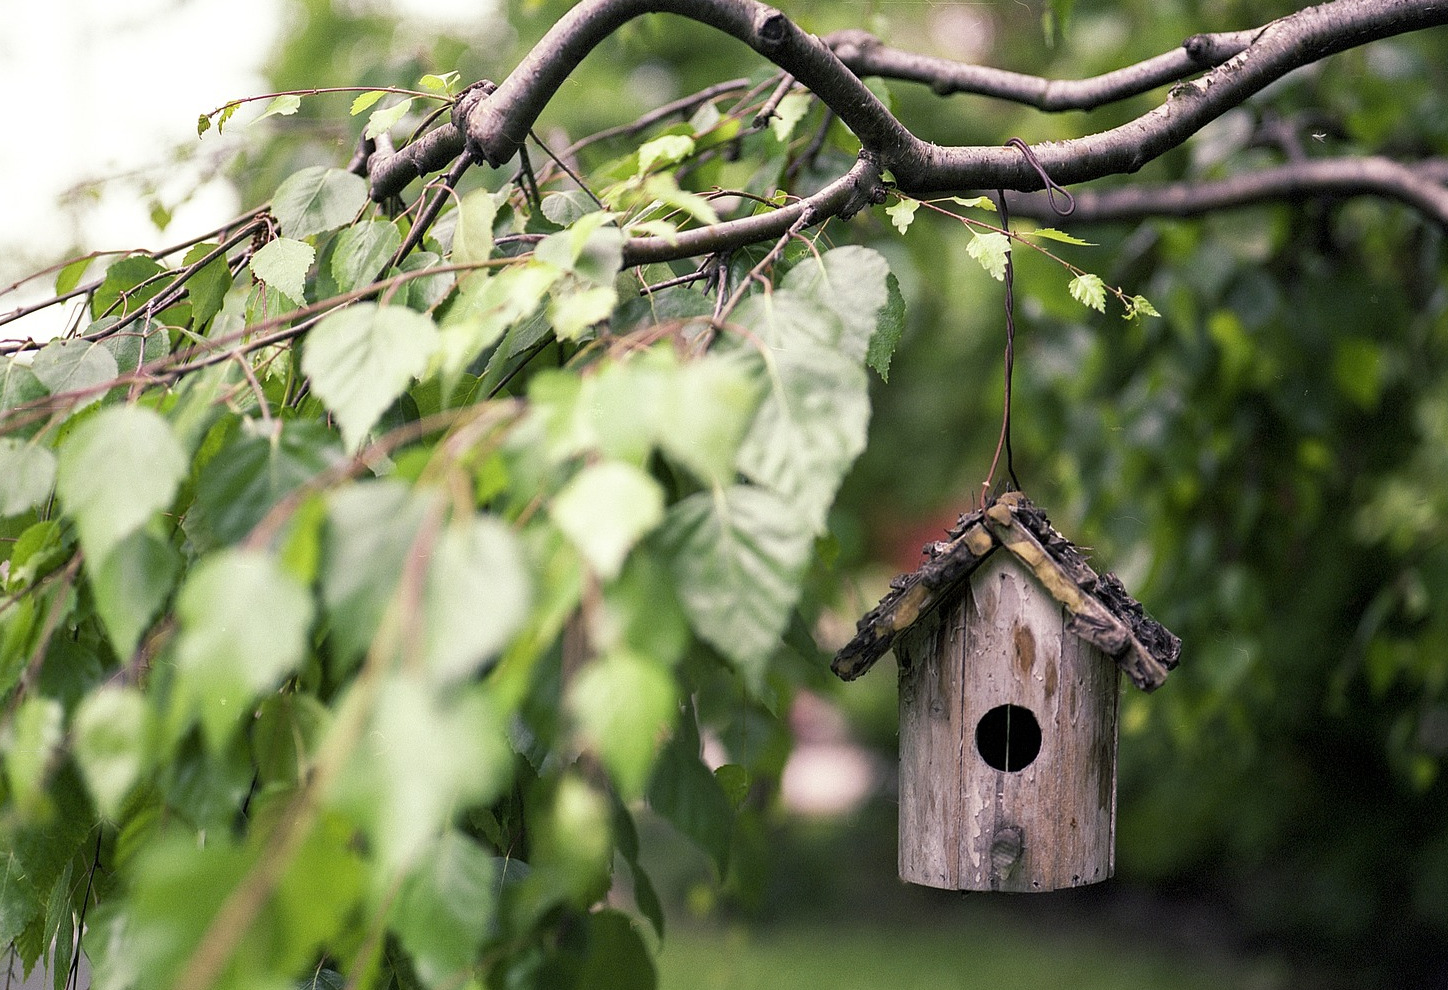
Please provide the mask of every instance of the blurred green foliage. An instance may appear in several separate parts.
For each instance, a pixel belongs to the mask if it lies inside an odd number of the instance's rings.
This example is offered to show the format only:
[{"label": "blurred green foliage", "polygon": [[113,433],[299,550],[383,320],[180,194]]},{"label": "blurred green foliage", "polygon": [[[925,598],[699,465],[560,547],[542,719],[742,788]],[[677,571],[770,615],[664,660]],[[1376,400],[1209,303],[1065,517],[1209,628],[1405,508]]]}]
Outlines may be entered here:
[{"label": "blurred green foliage", "polygon": [[[1374,971],[1416,972],[1448,938],[1448,450],[1448,302],[1442,232],[1398,205],[1363,200],[1288,204],[1239,210],[1193,222],[1164,220],[1080,230],[1099,247],[1061,249],[1066,257],[1153,301],[1164,318],[1132,321],[1089,312],[1069,298],[1059,268],[1017,250],[1018,346],[1014,433],[1017,469],[1029,493],[1186,642],[1184,665],[1156,697],[1124,697],[1118,864],[1124,878],[1226,902],[1262,937]],[[993,449],[1000,402],[1001,290],[964,254],[969,237],[958,225],[923,213],[903,239],[877,210],[831,232],[885,252],[908,300],[909,322],[887,386],[875,381],[870,441],[830,519],[842,572],[860,574],[851,606],[866,608],[887,569],[909,566],[921,523],[967,508]],[[1448,39],[1436,32],[1376,43],[1298,72],[1123,183],[1222,176],[1283,160],[1283,150],[1257,140],[1265,124],[1286,123],[1308,154],[1448,154]],[[1196,32],[1249,28],[1294,6],[1208,0],[1055,2],[1044,32],[1045,4],[914,4],[793,0],[785,11],[814,32],[864,26],[898,47],[1054,77],[1086,77],[1165,51]],[[719,80],[759,71],[757,58],[695,24],[658,15],[635,22],[593,54],[544,117],[539,133],[577,137]],[[387,21],[346,19],[309,0],[313,20],[276,62],[277,85],[403,81],[421,70],[498,77],[570,3],[536,0],[509,9],[509,29],[436,44],[392,63]],[[889,84],[892,107],[920,135],[940,142],[997,144],[1016,134],[1033,143],[1103,129],[1153,106],[1157,93],[1094,112],[1051,115],[971,97],[938,98],[919,86]],[[839,694],[861,731],[887,749],[893,744],[894,691],[884,670]]]}]

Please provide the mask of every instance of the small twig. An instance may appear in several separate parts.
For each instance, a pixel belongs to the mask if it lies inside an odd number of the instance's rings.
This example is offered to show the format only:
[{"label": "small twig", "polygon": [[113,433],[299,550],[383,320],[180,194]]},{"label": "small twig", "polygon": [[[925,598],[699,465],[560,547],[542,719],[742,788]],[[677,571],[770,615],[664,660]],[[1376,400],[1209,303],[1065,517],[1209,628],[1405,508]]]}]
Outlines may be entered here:
[{"label": "small twig", "polygon": [[447,199],[451,196],[462,176],[473,163],[471,153],[465,150],[441,182],[441,188],[419,216],[409,231],[407,238],[399,247],[388,265],[389,269],[396,268],[417,245],[421,243],[427,231],[435,221]]}]

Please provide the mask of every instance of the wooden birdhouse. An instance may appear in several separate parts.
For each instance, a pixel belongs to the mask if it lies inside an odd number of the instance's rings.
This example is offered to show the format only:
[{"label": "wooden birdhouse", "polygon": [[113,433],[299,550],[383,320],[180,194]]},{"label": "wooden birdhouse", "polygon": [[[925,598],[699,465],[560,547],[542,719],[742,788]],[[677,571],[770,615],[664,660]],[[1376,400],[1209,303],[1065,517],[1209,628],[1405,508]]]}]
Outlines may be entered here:
[{"label": "wooden birdhouse", "polygon": [[831,667],[843,680],[854,680],[893,646],[900,669],[899,874],[907,882],[957,890],[1046,891],[1100,882],[1114,873],[1118,671],[1146,692],[1158,688],[1179,658],[1180,640],[1144,613],[1112,574],[1100,575],[1023,495],[1013,492],[960,519],[945,540],[926,548],[928,559],[917,572],[896,578],[888,595],[858,623],[857,636],[838,653]]}]

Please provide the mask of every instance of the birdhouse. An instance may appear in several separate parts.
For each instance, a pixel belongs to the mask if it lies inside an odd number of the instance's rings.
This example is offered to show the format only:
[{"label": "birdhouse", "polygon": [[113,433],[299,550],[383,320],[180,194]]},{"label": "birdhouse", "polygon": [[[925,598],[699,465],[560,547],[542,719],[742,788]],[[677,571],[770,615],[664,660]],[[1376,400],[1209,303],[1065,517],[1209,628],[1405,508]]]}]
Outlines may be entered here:
[{"label": "birdhouse", "polygon": [[1119,673],[1145,692],[1158,688],[1179,658],[1180,641],[1141,609],[1112,574],[1100,575],[1023,495],[1015,491],[960,519],[944,540],[926,548],[927,561],[916,572],[896,578],[885,598],[859,622],[855,638],[838,653],[831,667],[844,681],[859,677],[892,646],[898,662],[900,723],[899,874],[907,882],[958,890],[1047,891],[1099,882],[1114,874],[1117,711]]}]

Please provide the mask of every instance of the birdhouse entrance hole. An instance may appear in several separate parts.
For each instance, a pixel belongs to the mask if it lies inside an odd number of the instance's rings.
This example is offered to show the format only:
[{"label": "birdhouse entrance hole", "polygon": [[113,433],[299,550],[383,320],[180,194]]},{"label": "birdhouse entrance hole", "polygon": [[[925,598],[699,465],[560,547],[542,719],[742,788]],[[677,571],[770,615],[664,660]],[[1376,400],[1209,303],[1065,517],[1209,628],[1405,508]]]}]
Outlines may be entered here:
[{"label": "birdhouse entrance hole", "polygon": [[1033,713],[1027,708],[1012,704],[1005,704],[989,709],[976,726],[975,737],[977,750],[984,761],[994,769],[1005,772],[1016,772],[1029,766],[1040,752],[1042,741],[1041,729]]}]

